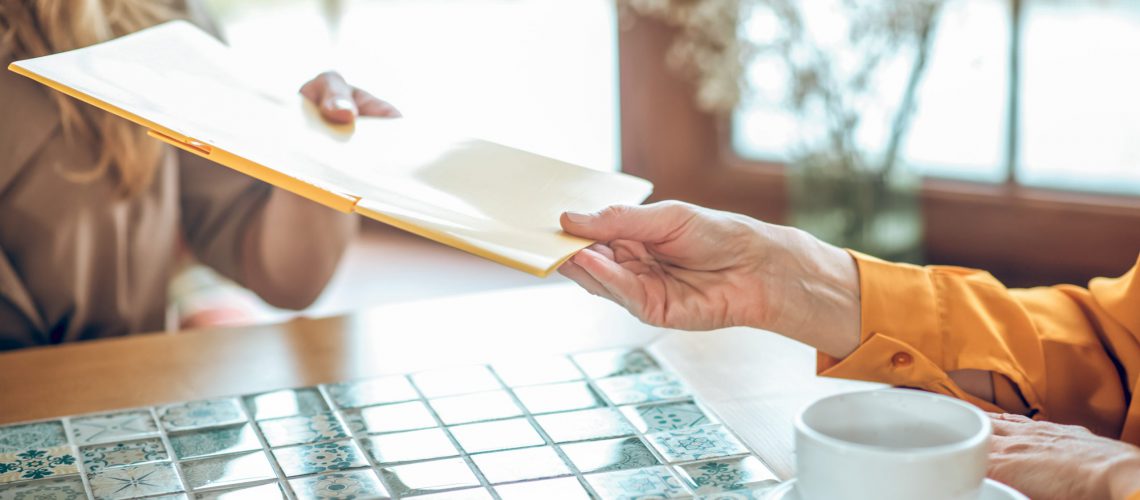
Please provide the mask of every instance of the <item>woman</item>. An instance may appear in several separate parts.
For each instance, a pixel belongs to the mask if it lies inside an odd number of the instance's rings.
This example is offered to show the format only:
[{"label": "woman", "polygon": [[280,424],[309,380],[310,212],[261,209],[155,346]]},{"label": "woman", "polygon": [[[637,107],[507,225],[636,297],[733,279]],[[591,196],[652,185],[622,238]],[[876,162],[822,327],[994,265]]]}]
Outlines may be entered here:
[{"label": "woman", "polygon": [[709,330],[733,326],[748,326],[774,331],[817,348],[821,375],[870,380],[924,389],[966,399],[993,413],[994,430],[989,475],[1037,499],[1140,499],[1140,406],[1132,396],[1140,386],[1140,263],[1120,279],[1094,279],[1088,289],[1071,286],[1017,290],[1007,289],[987,273],[961,268],[894,264],[836,248],[797,230],[672,201],[638,207],[612,207],[595,214],[565,213],[561,222],[567,232],[598,241],[559,269],[590,292],[619,303],[648,324],[691,330]]},{"label": "woman", "polygon": [[[4,70],[0,74],[0,236],[0,350],[163,329],[168,286],[180,240],[184,241],[197,259],[252,290],[275,307],[300,308],[312,302],[326,284],[356,227],[354,219],[191,155],[172,150],[145,136],[143,129],[50,90]],[[176,0],[0,0],[0,64],[90,45],[175,18],[189,19],[210,29],[196,3]],[[319,104],[323,115],[331,121],[349,122],[359,115],[398,116],[391,106],[345,83],[338,75],[326,72],[304,86],[301,93]]]}]

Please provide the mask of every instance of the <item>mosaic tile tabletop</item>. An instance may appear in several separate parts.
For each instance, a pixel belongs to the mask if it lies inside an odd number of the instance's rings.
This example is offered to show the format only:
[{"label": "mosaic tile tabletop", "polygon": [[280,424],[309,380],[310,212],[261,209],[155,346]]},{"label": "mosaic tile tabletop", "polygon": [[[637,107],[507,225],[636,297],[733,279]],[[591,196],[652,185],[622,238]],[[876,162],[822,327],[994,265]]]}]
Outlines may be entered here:
[{"label": "mosaic tile tabletop", "polygon": [[609,350],[454,368],[240,396],[110,412],[0,427],[0,499],[363,499],[648,499],[653,498],[760,499],[778,483],[774,475],[738,438],[694,398],[682,381],[641,348]]}]

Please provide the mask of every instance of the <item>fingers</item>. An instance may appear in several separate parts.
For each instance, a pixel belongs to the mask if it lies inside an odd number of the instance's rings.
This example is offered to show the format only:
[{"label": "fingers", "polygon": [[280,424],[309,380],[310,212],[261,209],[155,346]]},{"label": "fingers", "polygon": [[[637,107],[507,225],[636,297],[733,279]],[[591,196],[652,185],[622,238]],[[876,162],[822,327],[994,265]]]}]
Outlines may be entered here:
[{"label": "fingers", "polygon": [[614,298],[605,287],[579,266],[571,261],[567,261],[557,269],[559,273],[575,282],[591,294],[616,302]]},{"label": "fingers", "polygon": [[560,221],[564,230],[571,234],[590,239],[601,241],[611,241],[617,239],[625,239],[649,243],[661,243],[675,237],[698,213],[695,207],[680,202],[668,201],[642,206],[631,206],[617,205],[608,207],[598,212],[589,214],[570,212],[563,213]]},{"label": "fingers", "polygon": [[329,71],[321,74],[303,86],[301,90],[302,95],[314,102],[318,107],[322,116],[330,122],[340,124],[348,124],[353,122],[358,112],[356,102],[353,96],[353,90],[338,73]]},{"label": "fingers", "polygon": [[611,259],[587,247],[572,258],[572,262],[580,267],[605,288],[614,301],[633,312],[637,313],[640,309],[639,305],[644,303],[644,291],[636,275],[622,267]]},{"label": "fingers", "polygon": [[401,112],[389,103],[380,99],[361,89],[353,88],[353,97],[359,112],[360,116],[366,116],[396,118],[402,116]]}]

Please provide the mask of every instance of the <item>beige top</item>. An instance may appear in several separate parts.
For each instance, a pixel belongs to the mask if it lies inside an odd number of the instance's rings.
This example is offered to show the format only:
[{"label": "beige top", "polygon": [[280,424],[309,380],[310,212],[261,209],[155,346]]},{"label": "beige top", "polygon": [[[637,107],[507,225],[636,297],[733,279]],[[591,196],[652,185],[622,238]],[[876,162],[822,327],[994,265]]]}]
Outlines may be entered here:
[{"label": "beige top", "polygon": [[170,148],[161,159],[152,186],[130,200],[116,199],[114,180],[107,178],[85,183],[69,179],[63,171],[88,169],[98,156],[93,145],[64,140],[58,111],[46,88],[8,71],[0,71],[0,220],[0,350],[163,329],[168,286],[180,237],[199,260],[254,291],[274,305],[297,308],[309,304],[329,280],[354,228],[356,220],[199,158]]}]

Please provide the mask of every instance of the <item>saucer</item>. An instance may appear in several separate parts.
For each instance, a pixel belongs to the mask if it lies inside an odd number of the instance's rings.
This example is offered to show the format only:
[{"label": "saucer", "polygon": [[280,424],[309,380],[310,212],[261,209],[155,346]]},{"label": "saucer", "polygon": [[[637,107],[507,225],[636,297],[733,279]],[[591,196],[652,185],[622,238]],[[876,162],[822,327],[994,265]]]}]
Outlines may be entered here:
[{"label": "saucer", "polygon": [[[1030,500],[1026,496],[1008,486],[987,478],[984,481],[981,493],[976,500]],[[795,490],[795,484],[796,480],[794,478],[786,481],[779,486],[770,491],[765,500],[799,500],[799,496]]]}]

